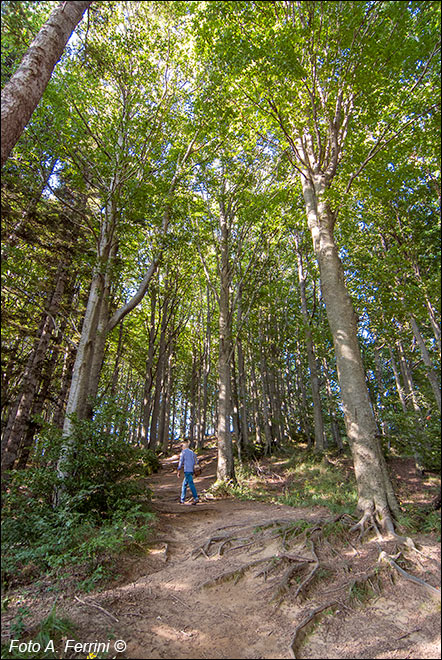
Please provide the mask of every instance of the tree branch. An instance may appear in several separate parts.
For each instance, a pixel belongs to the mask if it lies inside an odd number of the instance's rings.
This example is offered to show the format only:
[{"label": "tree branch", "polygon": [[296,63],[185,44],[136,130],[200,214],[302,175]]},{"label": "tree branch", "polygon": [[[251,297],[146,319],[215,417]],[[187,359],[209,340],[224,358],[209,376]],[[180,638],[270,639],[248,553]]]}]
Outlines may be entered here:
[{"label": "tree branch", "polygon": [[371,160],[385,147],[397,137],[409,126],[419,119],[427,114],[432,110],[436,109],[437,107],[436,103],[424,112],[418,115],[413,117],[409,120],[401,127],[393,133],[393,135],[386,140],[382,141],[391,126],[392,122],[390,122],[369,152],[367,156],[360,166],[351,176],[346,188],[345,193],[348,193],[353,182]]}]

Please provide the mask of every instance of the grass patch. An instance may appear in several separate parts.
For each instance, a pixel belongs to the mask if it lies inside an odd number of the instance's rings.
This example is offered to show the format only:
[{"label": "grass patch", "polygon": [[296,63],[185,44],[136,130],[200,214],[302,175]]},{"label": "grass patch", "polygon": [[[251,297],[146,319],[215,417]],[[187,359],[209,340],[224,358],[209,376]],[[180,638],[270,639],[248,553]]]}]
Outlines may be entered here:
[{"label": "grass patch", "polygon": [[[295,507],[304,507],[325,506],[334,514],[353,513],[357,505],[357,488],[353,472],[345,467],[345,457],[331,458],[335,463],[332,463],[322,455],[311,452],[295,453],[279,467],[279,474],[284,469],[287,480],[284,494],[277,496],[268,490],[268,486],[265,474],[257,476],[254,465],[245,463],[235,465],[236,482],[215,482],[206,492],[215,498],[232,497],[242,500],[250,500],[275,502]],[[275,454],[274,459],[279,458]]]},{"label": "grass patch", "polygon": [[310,454],[300,459],[295,456],[290,459],[286,465],[289,476],[289,484],[284,494],[276,499],[281,503],[297,507],[326,506],[333,514],[352,513],[357,505],[357,489],[354,474],[338,465],[323,464],[321,456]]},{"label": "grass patch", "polygon": [[230,481],[217,481],[204,492],[215,499],[220,499],[232,497],[241,500],[257,500],[264,501],[269,499],[269,498],[264,489],[255,489],[245,480],[241,479],[236,482]]},{"label": "grass patch", "polygon": [[421,505],[411,504],[405,507],[398,519],[399,527],[409,534],[424,533],[436,535],[438,541],[440,542],[441,538],[441,515],[440,511],[429,510],[428,508]]}]

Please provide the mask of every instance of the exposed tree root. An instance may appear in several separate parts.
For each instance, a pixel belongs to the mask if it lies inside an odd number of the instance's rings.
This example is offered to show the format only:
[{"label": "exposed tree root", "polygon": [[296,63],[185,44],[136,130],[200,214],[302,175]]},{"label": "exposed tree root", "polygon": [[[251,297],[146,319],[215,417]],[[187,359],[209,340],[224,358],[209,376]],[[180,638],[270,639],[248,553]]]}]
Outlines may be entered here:
[{"label": "exposed tree root", "polygon": [[315,559],[310,558],[306,557],[303,557],[299,555],[296,555],[285,553],[281,554],[278,554],[278,558],[285,559],[291,561],[293,561],[305,563],[313,563],[317,560]]},{"label": "exposed tree root", "polygon": [[383,541],[384,539],[379,529],[374,516],[373,513],[366,511],[360,521],[351,527],[350,531],[355,532],[359,530],[358,542],[362,542],[361,541],[365,533],[366,533],[372,529],[376,532],[377,537],[379,541]]},{"label": "exposed tree root", "polygon": [[294,594],[294,598],[297,598],[301,592],[305,590],[308,585],[310,584],[313,579],[319,568],[320,564],[317,554],[316,554],[313,542],[310,541],[311,551],[315,559],[315,563],[312,569],[307,577],[299,586]]},{"label": "exposed tree root", "polygon": [[[210,555],[213,546],[219,543],[219,548],[214,552],[221,556],[227,549],[234,550],[247,546],[250,546],[263,543],[264,539],[283,535],[283,545],[287,548],[286,538],[294,529],[294,521],[285,519],[278,519],[257,527],[256,524],[242,526],[235,525],[218,528],[216,532],[232,527],[238,527],[237,533],[231,534],[227,533],[216,534],[206,541],[204,545],[194,549],[191,554],[192,559],[196,559],[202,553],[207,559]],[[246,530],[257,530],[252,536],[244,536]],[[238,542],[240,545],[233,545]]]},{"label": "exposed tree root", "polygon": [[311,626],[315,624],[324,610],[331,608],[335,608],[338,604],[337,601],[332,601],[316,608],[307,614],[307,615],[295,629],[289,648],[289,651],[292,658],[296,659],[298,655],[300,645],[311,627]]},{"label": "exposed tree root", "polygon": [[168,543],[164,543],[163,558],[163,559],[165,563],[168,561],[169,555],[169,547]]},{"label": "exposed tree root", "polygon": [[216,577],[209,580],[199,585],[199,588],[203,589],[203,588],[215,586],[221,583],[234,579],[235,583],[236,584],[246,571],[255,566],[266,561],[268,561],[268,557],[259,559],[249,563],[241,566],[235,569],[223,572]]},{"label": "exposed tree root", "polygon": [[379,575],[375,569],[369,573],[351,580],[351,581],[347,586],[348,595],[350,599],[356,598],[358,600],[363,600],[359,594],[358,596],[356,590],[361,591],[361,588],[364,588],[367,582],[371,589],[373,593],[380,593],[379,583],[376,587],[372,580],[379,581]]},{"label": "exposed tree root", "polygon": [[376,520],[376,516],[371,512],[366,511],[360,521],[351,527],[350,531],[354,532],[359,530],[358,542],[361,542],[364,535],[373,529],[376,533],[377,538],[379,542],[389,541],[393,540],[402,545],[406,546],[411,550],[420,553],[412,539],[401,535],[396,532],[391,516],[386,516],[382,524],[383,534],[380,529],[380,523]]},{"label": "exposed tree root", "polygon": [[[411,538],[398,536],[389,526],[381,526],[374,513],[365,513],[358,523],[346,514],[309,524],[305,521],[278,519],[259,525],[234,525],[220,528],[201,546],[193,550],[192,556],[195,560],[200,554],[208,558],[245,548],[249,556],[263,552],[266,546],[275,547],[275,539],[279,538],[280,550],[221,573],[200,585],[200,589],[213,586],[232,579],[236,583],[251,569],[260,566],[254,577],[261,578],[270,585],[269,599],[276,602],[275,609],[285,601],[295,601],[307,596],[307,592],[311,591],[313,582],[318,586],[324,575],[333,577],[333,582],[329,582],[327,590],[315,588],[315,597],[326,598],[339,593],[343,601],[356,599],[362,602],[380,593],[381,586],[379,566],[367,571],[365,561],[370,552],[372,567],[375,560],[373,543],[360,552],[350,541],[351,532],[359,531],[359,541],[370,529],[375,532],[380,552],[378,561],[387,563],[404,577],[426,588],[432,596],[440,599],[440,590],[403,570],[395,561],[399,555],[391,556],[382,550],[378,542],[396,542],[421,555]],[[325,610],[339,606],[345,608],[345,603],[335,599],[308,611],[301,611],[302,622],[296,627],[290,646],[291,657],[296,658],[301,644],[307,632]],[[354,551],[353,557],[350,561],[344,552],[344,542]],[[391,572],[385,573],[392,579]],[[329,542],[333,538],[334,546]],[[340,526],[333,528],[340,521]]]},{"label": "exposed tree root", "polygon": [[314,564],[308,575],[298,586],[292,597],[295,599],[307,590],[308,585],[312,582],[320,566],[320,563],[318,558],[312,540],[310,544],[313,559],[294,556],[288,554],[278,555],[278,557],[287,561],[295,562],[295,565],[290,566],[285,572],[281,578],[277,583],[276,591],[273,600],[277,600],[276,609],[280,606],[287,595],[289,595],[291,590],[291,581],[294,576],[305,568],[309,564]]},{"label": "exposed tree root", "polygon": [[397,557],[392,557],[385,552],[386,551],[381,551],[379,556],[378,561],[382,562],[386,562],[393,568],[399,572],[404,578],[422,586],[434,597],[440,600],[441,598],[441,591],[426,582],[402,569],[396,562]]},{"label": "exposed tree root", "polygon": [[[291,587],[291,581],[295,574],[303,570],[305,563],[301,563],[289,567],[278,582],[273,600],[277,600],[276,607],[279,607],[289,592]],[[305,583],[303,582],[301,586]]]}]

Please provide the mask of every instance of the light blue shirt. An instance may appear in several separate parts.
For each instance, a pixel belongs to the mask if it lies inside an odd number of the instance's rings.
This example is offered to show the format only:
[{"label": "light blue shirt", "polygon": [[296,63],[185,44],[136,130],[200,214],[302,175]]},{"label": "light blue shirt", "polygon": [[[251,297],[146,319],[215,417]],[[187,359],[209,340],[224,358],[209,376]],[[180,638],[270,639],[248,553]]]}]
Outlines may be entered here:
[{"label": "light blue shirt", "polygon": [[182,450],[180,457],[178,467],[178,471],[183,467],[185,472],[193,472],[195,464],[198,464],[198,459],[196,455],[193,451],[188,448]]}]

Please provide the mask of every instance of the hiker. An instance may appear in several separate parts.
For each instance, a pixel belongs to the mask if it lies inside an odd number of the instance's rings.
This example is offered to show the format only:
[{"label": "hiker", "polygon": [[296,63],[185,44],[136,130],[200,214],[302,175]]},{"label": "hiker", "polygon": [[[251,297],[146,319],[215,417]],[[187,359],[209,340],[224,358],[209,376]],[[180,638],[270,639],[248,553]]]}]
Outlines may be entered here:
[{"label": "hiker", "polygon": [[199,465],[197,455],[189,448],[189,442],[185,440],[182,444],[182,450],[179,461],[177,471],[177,476],[179,479],[181,468],[183,468],[184,474],[184,479],[182,485],[180,503],[184,505],[187,490],[187,486],[189,486],[193,496],[193,500],[192,504],[198,504],[199,500],[193,479],[194,467]]}]

